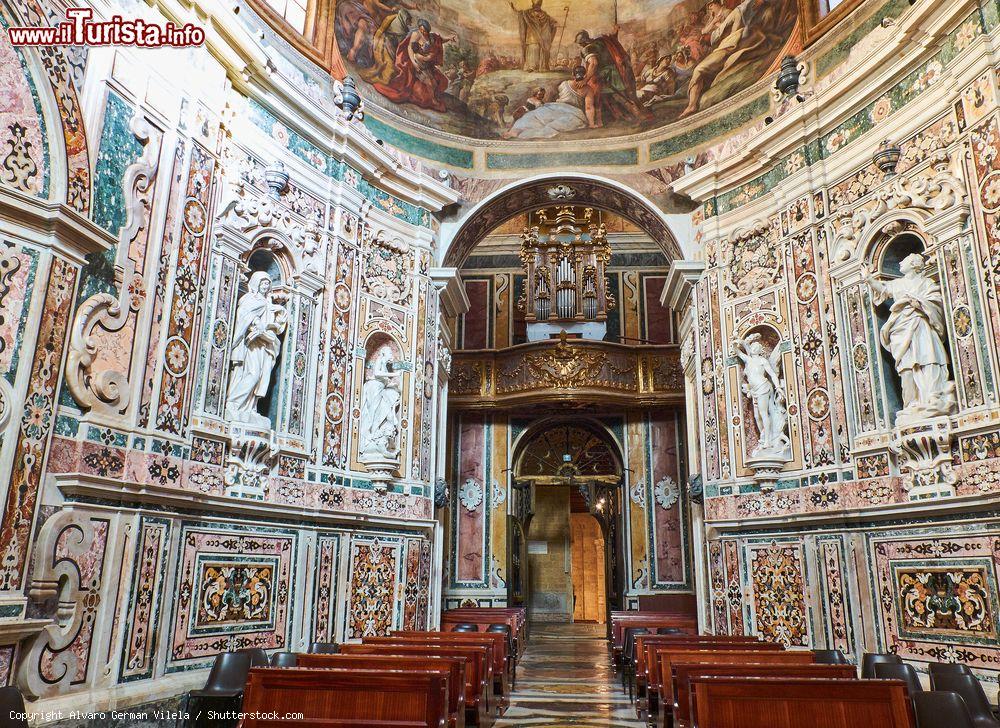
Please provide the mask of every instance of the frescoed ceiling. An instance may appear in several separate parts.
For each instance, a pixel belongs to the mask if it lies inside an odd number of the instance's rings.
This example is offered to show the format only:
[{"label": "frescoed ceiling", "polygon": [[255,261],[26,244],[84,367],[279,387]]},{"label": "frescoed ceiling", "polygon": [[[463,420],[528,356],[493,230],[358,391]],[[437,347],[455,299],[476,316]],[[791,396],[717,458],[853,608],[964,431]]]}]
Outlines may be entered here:
[{"label": "frescoed ceiling", "polygon": [[363,95],[376,107],[433,133],[486,140],[566,142],[623,137],[664,127],[721,103],[771,73],[797,34],[797,0],[332,0],[334,38],[340,63],[360,84]]}]

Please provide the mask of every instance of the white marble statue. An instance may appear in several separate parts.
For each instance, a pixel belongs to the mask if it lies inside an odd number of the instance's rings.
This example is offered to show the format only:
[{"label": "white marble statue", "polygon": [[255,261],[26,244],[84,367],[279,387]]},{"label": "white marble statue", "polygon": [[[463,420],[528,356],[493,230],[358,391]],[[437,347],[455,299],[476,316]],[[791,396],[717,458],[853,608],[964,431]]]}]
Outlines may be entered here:
[{"label": "white marble statue", "polygon": [[736,339],[733,343],[733,351],[742,361],[745,381],[742,386],[743,393],[751,399],[759,436],[757,445],[750,456],[756,458],[770,458],[785,459],[790,458],[790,440],[786,433],[788,415],[785,400],[784,383],[778,370],[780,358],[780,346],[775,346],[769,356],[765,356],[759,333],[754,333],[743,339]]},{"label": "white marble statue", "polygon": [[925,271],[925,260],[921,254],[913,253],[900,262],[901,278],[881,281],[868,269],[863,269],[864,280],[871,289],[877,304],[892,298],[889,317],[880,330],[880,343],[891,353],[902,384],[903,409],[896,416],[896,425],[951,413],[955,405],[955,384],[949,378],[947,350],[945,344],[946,331],[944,301],[940,286]]},{"label": "white marble statue", "polygon": [[400,412],[401,396],[399,379],[401,374],[393,371],[392,353],[387,347],[378,351],[368,367],[369,371],[368,377],[363,386],[360,425],[359,453],[362,459],[379,459],[398,457],[398,439],[400,424]]},{"label": "white marble statue", "polygon": [[267,273],[259,271],[251,275],[247,291],[238,302],[233,337],[234,344],[231,356],[231,369],[226,406],[226,416],[230,421],[269,429],[271,425],[269,418],[257,411],[258,401],[267,394],[271,378],[271,374],[280,350],[280,336],[287,326],[287,312],[285,308],[271,299],[271,280]]}]

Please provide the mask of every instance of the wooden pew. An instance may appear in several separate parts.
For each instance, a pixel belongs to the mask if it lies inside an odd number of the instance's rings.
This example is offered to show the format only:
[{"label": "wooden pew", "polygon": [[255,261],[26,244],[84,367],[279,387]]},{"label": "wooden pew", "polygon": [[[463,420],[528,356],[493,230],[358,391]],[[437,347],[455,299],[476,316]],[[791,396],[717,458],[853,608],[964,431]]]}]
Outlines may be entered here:
[{"label": "wooden pew", "polygon": [[359,655],[366,654],[405,656],[435,656],[455,658],[462,658],[466,660],[466,681],[465,697],[466,725],[484,728],[492,724],[489,699],[491,676],[485,649],[477,645],[462,647],[451,644],[434,644],[430,643],[418,644],[399,643],[393,644],[375,644],[366,642],[362,644],[341,644],[341,654]]},{"label": "wooden pew", "polygon": [[657,693],[659,682],[659,671],[656,655],[660,648],[691,649],[748,650],[779,651],[784,650],[782,645],[760,642],[752,638],[733,638],[720,636],[666,635],[641,635],[636,638],[636,706],[642,718],[648,709],[655,715],[657,708]]},{"label": "wooden pew", "polygon": [[[334,670],[301,668],[252,668],[249,674],[241,711],[244,716],[240,722],[241,728],[262,728],[266,719],[273,725],[283,718],[282,724],[296,728],[311,726],[327,726],[330,719],[364,721],[367,726],[378,725],[377,721],[389,721],[425,728],[446,728],[448,721],[447,671]],[[301,714],[302,718],[286,718],[293,714]]]},{"label": "wooden pew", "polygon": [[441,623],[441,631],[451,632],[454,625],[462,623],[476,624],[480,633],[485,633],[492,624],[504,624],[510,627],[512,639],[518,658],[522,654],[526,641],[526,623],[520,613],[515,610],[502,610],[490,611],[479,609],[469,609],[467,610],[451,610],[442,614]]},{"label": "wooden pew", "polygon": [[[800,665],[769,665],[755,664],[733,665],[675,664],[673,668],[673,676],[675,700],[673,707],[673,728],[692,728],[692,705],[693,697],[690,683],[692,679],[710,676],[749,677],[796,677],[820,679],[855,679],[857,675],[856,667],[852,665],[832,665],[822,664]],[[660,723],[665,722],[666,714],[665,710],[660,713]]]},{"label": "wooden pew", "polygon": [[507,646],[504,635],[499,633],[410,632],[394,632],[391,636],[366,638],[364,641],[372,644],[397,642],[401,641],[418,644],[429,643],[480,645],[487,648],[491,667],[491,693],[493,698],[490,702],[496,709],[498,713],[505,709],[509,703],[509,686],[511,677],[508,671]]},{"label": "wooden pew", "polygon": [[695,696],[693,722],[699,728],[888,728],[914,728],[915,722],[912,705],[902,680],[820,680],[805,678],[712,677],[691,679],[691,688]]},{"label": "wooden pew", "polygon": [[378,670],[429,671],[434,670],[445,671],[448,676],[449,728],[465,728],[465,710],[466,660],[462,658],[451,658],[435,656],[406,656],[327,654],[299,654],[297,660],[297,667],[307,668]]},{"label": "wooden pew", "polygon": [[508,618],[513,618],[514,638],[521,643],[521,652],[528,636],[527,610],[523,607],[504,608],[500,607],[485,608],[481,607],[469,607],[447,610],[442,613],[442,622],[451,621],[464,616],[489,616],[493,619],[490,623],[502,623]]},{"label": "wooden pew", "polygon": [[680,629],[683,633],[692,634],[697,634],[697,620],[685,615],[629,613],[612,619],[611,628],[611,648],[615,667],[620,669],[624,639],[624,630],[628,627],[644,627],[654,633],[658,627],[674,627]]},{"label": "wooden pew", "polygon": [[[816,663],[812,651],[737,650],[687,650],[661,649],[655,654],[658,673],[657,694],[656,699],[659,713],[671,712],[675,699],[672,677],[674,664],[725,664],[729,665],[762,664],[800,665]],[[649,688],[650,694],[653,690],[652,681]],[[650,715],[658,715],[651,711]]]},{"label": "wooden pew", "polygon": [[493,668],[495,674],[499,673],[508,672],[508,679],[512,663],[505,637],[502,633],[469,633],[445,631],[394,631],[390,633],[390,637],[431,639],[440,641],[461,642],[468,642],[476,644],[490,644],[493,648]]}]

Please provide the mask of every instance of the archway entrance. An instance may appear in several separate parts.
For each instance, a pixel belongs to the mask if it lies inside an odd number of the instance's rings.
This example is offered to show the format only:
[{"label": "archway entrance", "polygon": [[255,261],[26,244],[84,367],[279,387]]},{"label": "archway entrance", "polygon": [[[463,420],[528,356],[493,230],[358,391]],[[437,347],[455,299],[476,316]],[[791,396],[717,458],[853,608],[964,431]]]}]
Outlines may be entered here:
[{"label": "archway entrance", "polygon": [[453,500],[447,512],[448,556],[443,605],[522,605],[551,620],[600,619],[593,613],[636,606],[642,596],[692,591],[688,506],[681,489],[686,476],[684,415],[685,383],[678,342],[679,320],[662,302],[680,274],[681,248],[662,215],[648,200],[617,182],[583,175],[527,179],[498,191],[441,230],[449,246],[433,276],[452,319],[444,340],[452,355],[447,391],[449,439],[448,476]]},{"label": "archway entrance", "polygon": [[523,433],[515,445],[512,472],[514,508],[509,524],[509,543],[518,545],[518,552],[511,551],[509,602],[528,606],[532,619],[539,621],[580,621],[604,624],[610,604],[618,602],[621,589],[619,564],[621,531],[617,520],[623,472],[623,454],[614,439],[597,420],[577,418],[573,420],[543,418]]}]

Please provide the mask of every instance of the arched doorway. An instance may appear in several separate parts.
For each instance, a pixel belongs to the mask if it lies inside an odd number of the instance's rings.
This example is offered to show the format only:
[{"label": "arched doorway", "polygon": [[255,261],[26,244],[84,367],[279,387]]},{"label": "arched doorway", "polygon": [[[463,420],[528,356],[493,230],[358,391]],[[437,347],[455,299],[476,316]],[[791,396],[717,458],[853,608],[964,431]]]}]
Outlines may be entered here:
[{"label": "arched doorway", "polygon": [[[603,609],[634,608],[641,597],[666,593],[689,593],[693,587],[687,500],[680,496],[686,473],[685,379],[680,360],[679,322],[672,308],[674,290],[668,283],[684,274],[681,246],[663,214],[645,198],[617,182],[586,175],[532,177],[496,191],[457,220],[441,225],[445,251],[432,274],[450,318],[446,342],[452,356],[447,392],[449,438],[448,473],[452,497],[444,525],[448,533],[448,570],[443,592],[444,605],[532,605],[532,549],[562,537],[563,587],[540,589],[564,595],[550,599],[552,612],[572,617],[572,496],[577,504],[577,521],[597,526],[604,564]],[[561,422],[584,428],[608,446],[615,467],[600,473],[607,481],[587,477],[585,493],[579,490],[587,469],[569,476],[551,459],[539,472],[522,471],[529,439]],[[566,517],[560,536],[539,534],[539,493],[552,494],[544,488],[561,488],[562,500],[551,508]],[[550,307],[530,305],[549,295]],[[570,302],[567,313],[559,303],[564,292]]]},{"label": "arched doorway", "polygon": [[512,511],[509,521],[509,603],[527,606],[534,620],[606,622],[608,610],[619,603],[622,590],[620,500],[624,470],[622,449],[600,422],[586,418],[563,419],[542,419],[524,432],[515,443],[512,462]]}]

